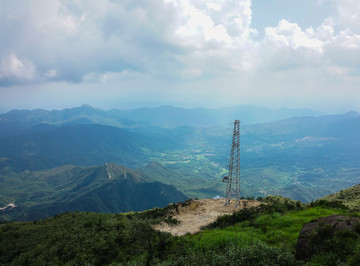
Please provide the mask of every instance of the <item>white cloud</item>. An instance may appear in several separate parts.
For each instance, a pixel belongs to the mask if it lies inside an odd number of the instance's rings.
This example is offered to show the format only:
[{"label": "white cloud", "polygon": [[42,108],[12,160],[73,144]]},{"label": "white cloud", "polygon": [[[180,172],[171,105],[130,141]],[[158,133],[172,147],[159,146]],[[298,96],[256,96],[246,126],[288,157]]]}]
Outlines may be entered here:
[{"label": "white cloud", "polygon": [[14,51],[22,58],[27,58],[36,65],[39,73],[44,73],[35,81],[60,80],[71,82],[82,82],[87,74],[130,71],[146,73],[155,77],[183,78],[185,73],[190,73],[188,69],[198,69],[200,74],[190,76],[199,76],[221,75],[227,72],[249,71],[254,66],[253,57],[248,55],[254,43],[252,37],[256,34],[256,30],[251,28],[251,0],[227,1],[220,0],[206,1],[175,0],[162,2],[157,0],[142,2],[125,1],[117,2],[106,0],[74,1],[56,0],[52,1],[40,0],[19,0],[15,2],[3,3],[0,9],[0,33],[6,31],[4,44],[0,48],[0,58]]},{"label": "white cloud", "polygon": [[344,27],[349,28],[353,31],[359,33],[360,33],[360,1],[356,0],[332,0],[335,6],[337,11],[336,18],[338,24]]},{"label": "white cloud", "polygon": [[[319,25],[303,28],[300,23],[284,12],[284,19],[266,28],[264,38],[257,37],[257,31],[252,24],[252,15],[251,0],[226,1],[222,0],[149,0],[145,1],[79,0],[75,1],[59,0],[17,0],[15,1],[1,1],[0,6],[0,34],[2,38],[0,49],[0,87],[35,82],[44,84],[60,82],[76,87],[84,82],[86,87],[108,85],[121,90],[130,89],[132,84],[151,88],[163,86],[163,92],[169,87],[176,87],[184,93],[193,93],[196,89],[186,89],[189,83],[200,84],[196,92],[200,95],[205,92],[208,84],[215,84],[212,91],[227,86],[228,95],[236,91],[241,95],[254,93],[254,98],[265,91],[260,87],[273,88],[282,87],[281,93],[285,95],[284,91],[309,86],[315,90],[324,91],[333,85],[332,81],[352,83],[360,77],[360,0],[322,0],[322,2],[331,2],[334,6],[332,13]],[[213,82],[215,79],[223,81],[225,85]],[[213,99],[218,99],[224,95],[220,93]]]},{"label": "white cloud", "polygon": [[304,31],[295,23],[291,23],[284,19],[279,22],[278,26],[274,27],[269,27],[265,29],[265,40],[268,45],[277,47],[278,48],[288,47],[294,49],[305,48],[312,49],[316,51],[321,52],[322,50],[323,42],[317,38],[313,28],[309,28]]},{"label": "white cloud", "polygon": [[1,59],[0,64],[0,82],[5,79],[10,80],[16,80],[21,81],[25,80],[29,81],[34,78],[36,72],[36,68],[34,64],[30,61],[26,59],[19,59],[15,54],[11,54]]},{"label": "white cloud", "polygon": [[147,79],[151,77],[147,74],[126,70],[119,72],[111,72],[113,71],[101,73],[97,72],[92,72],[87,74],[83,77],[83,81],[87,83],[100,83],[104,84],[116,81],[117,80],[130,80],[143,79]]}]

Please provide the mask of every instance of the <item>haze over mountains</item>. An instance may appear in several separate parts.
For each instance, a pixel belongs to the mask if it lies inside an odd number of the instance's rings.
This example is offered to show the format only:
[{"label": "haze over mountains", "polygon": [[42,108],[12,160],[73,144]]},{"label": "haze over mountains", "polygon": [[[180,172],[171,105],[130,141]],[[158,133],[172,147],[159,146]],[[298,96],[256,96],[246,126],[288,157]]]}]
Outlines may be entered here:
[{"label": "haze over mountains", "polygon": [[189,109],[180,108],[172,106],[164,106],[156,108],[143,108],[132,110],[110,110],[109,113],[137,121],[145,121],[158,126],[173,127],[185,125],[195,127],[211,127],[225,125],[232,122],[237,119],[240,119],[243,124],[250,124],[261,123],[284,119],[296,116],[317,116],[321,113],[310,109],[284,109],[271,110],[266,108],[250,106],[251,105],[238,105],[238,106],[216,109],[197,108]]},{"label": "haze over mountains", "polygon": [[[80,210],[85,211],[115,212],[146,209],[191,197],[210,197],[223,194],[224,186],[221,182],[222,176],[226,175],[231,143],[233,119],[241,119],[241,196],[265,196],[269,194],[278,194],[307,202],[359,183],[360,178],[360,143],[358,139],[360,132],[360,114],[356,112],[321,117],[318,112],[305,109],[280,109],[275,111],[251,106],[239,106],[214,110],[205,108],[187,109],[168,106],[130,110],[114,110],[106,111],[85,105],[80,107],[58,111],[36,110],[15,110],[0,115],[0,208],[14,201],[17,207],[0,215],[1,219],[11,220],[16,219],[28,220],[41,218],[66,211]],[[106,169],[113,173],[111,180]],[[124,180],[124,172],[128,173]]]},{"label": "haze over mountains", "polygon": [[134,127],[140,124],[149,124],[157,126],[168,127],[188,126],[197,127],[210,127],[222,125],[227,125],[237,119],[241,119],[242,123],[247,124],[252,124],[273,121],[298,116],[317,116],[322,113],[309,109],[282,109],[274,110],[246,105],[241,105],[219,109],[212,109],[200,108],[188,109],[171,106],[164,106],[156,108],[142,108],[131,110],[124,110],[114,109],[107,111],[94,108],[86,104],[81,106],[69,109],[48,111],[43,109],[27,110],[13,110],[4,114],[0,114],[0,119],[2,134],[18,133],[25,129],[38,124],[51,124],[58,125],[79,124],[94,123],[119,127]]}]

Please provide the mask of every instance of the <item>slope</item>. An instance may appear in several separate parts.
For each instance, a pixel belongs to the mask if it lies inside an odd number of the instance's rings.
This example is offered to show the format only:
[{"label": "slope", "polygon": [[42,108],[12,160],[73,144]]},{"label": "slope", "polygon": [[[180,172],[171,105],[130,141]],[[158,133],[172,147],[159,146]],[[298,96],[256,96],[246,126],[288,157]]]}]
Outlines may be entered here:
[{"label": "slope", "polygon": [[323,248],[308,261],[297,261],[294,255],[297,238],[303,225],[315,219],[333,214],[359,216],[360,213],[352,212],[346,209],[322,205],[311,204],[306,205],[286,199],[277,198],[266,198],[266,203],[256,208],[248,208],[232,214],[221,216],[205,230],[194,235],[174,236],[154,230],[152,226],[163,221],[172,221],[168,214],[173,210],[171,206],[160,209],[155,209],[138,213],[116,214],[81,213],[67,213],[31,223],[9,223],[0,225],[0,265],[42,265],[46,264],[107,265],[112,264],[129,265],[216,265],[220,264],[233,265],[333,265],[335,260],[336,264],[347,265],[358,265],[360,248],[360,231],[345,232],[332,239],[329,230],[318,231],[315,239],[317,244],[322,243]]},{"label": "slope", "polygon": [[0,215],[1,220],[23,220],[27,221],[40,219],[64,212],[71,211],[117,212],[132,211],[137,211],[157,207],[165,206],[170,203],[185,200],[187,197],[173,186],[163,184],[159,182],[151,182],[149,178],[138,172],[128,168],[111,163],[97,167],[83,167],[67,166],[35,172],[26,171],[16,176],[11,176],[2,181],[2,185],[0,188],[1,202],[4,206],[10,202],[16,202],[17,207],[7,211],[2,211]]},{"label": "slope", "polygon": [[219,180],[209,179],[211,178],[205,178],[200,175],[189,175],[181,174],[181,171],[175,171],[168,168],[159,163],[153,162],[144,167],[137,169],[140,172],[148,176],[154,181],[158,181],[164,184],[172,185],[189,197],[192,198],[205,198],[210,196],[214,196],[223,193],[224,188],[219,182]]},{"label": "slope", "polygon": [[344,189],[339,192],[329,195],[326,196],[321,199],[333,202],[331,201],[337,201],[352,209],[359,210],[360,210],[360,184],[359,184],[352,187],[345,189]]},{"label": "slope", "polygon": [[168,139],[155,136],[156,135],[149,136],[114,127],[106,126],[95,124],[88,125],[73,125],[61,127],[48,131],[18,135],[0,138],[0,156],[3,164],[2,169],[7,164],[18,164],[19,171],[24,169],[36,170],[69,164],[89,166],[102,164],[108,161],[113,161],[131,166],[142,163],[149,156],[149,152],[163,152],[172,148],[177,144]]}]

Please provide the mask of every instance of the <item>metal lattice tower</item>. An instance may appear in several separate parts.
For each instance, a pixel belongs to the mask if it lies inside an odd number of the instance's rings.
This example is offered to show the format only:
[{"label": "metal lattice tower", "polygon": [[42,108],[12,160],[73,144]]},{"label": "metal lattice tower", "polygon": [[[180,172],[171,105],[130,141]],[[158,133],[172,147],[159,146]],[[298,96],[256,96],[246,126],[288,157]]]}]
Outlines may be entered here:
[{"label": "metal lattice tower", "polygon": [[234,126],[232,144],[230,159],[229,169],[229,173],[227,178],[227,182],[226,197],[225,206],[230,205],[231,203],[231,198],[235,197],[235,206],[238,207],[240,206],[240,121],[235,119]]}]

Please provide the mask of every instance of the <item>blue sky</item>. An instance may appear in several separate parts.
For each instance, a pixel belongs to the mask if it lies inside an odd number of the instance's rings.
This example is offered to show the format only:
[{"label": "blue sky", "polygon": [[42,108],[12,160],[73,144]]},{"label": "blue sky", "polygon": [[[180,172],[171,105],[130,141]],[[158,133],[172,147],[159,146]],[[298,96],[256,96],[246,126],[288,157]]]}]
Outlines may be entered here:
[{"label": "blue sky", "polygon": [[120,1],[110,0],[5,0],[0,2],[0,112],[15,108],[28,109],[36,108],[57,109],[80,105],[84,103],[103,108],[127,108],[168,104],[187,107],[220,107],[241,104],[249,104],[273,108],[286,107],[306,107],[329,112],[340,112],[350,110],[360,111],[360,4],[359,0],[304,0],[300,1],[278,0],[222,0],[210,1],[188,0],[124,0]]}]

